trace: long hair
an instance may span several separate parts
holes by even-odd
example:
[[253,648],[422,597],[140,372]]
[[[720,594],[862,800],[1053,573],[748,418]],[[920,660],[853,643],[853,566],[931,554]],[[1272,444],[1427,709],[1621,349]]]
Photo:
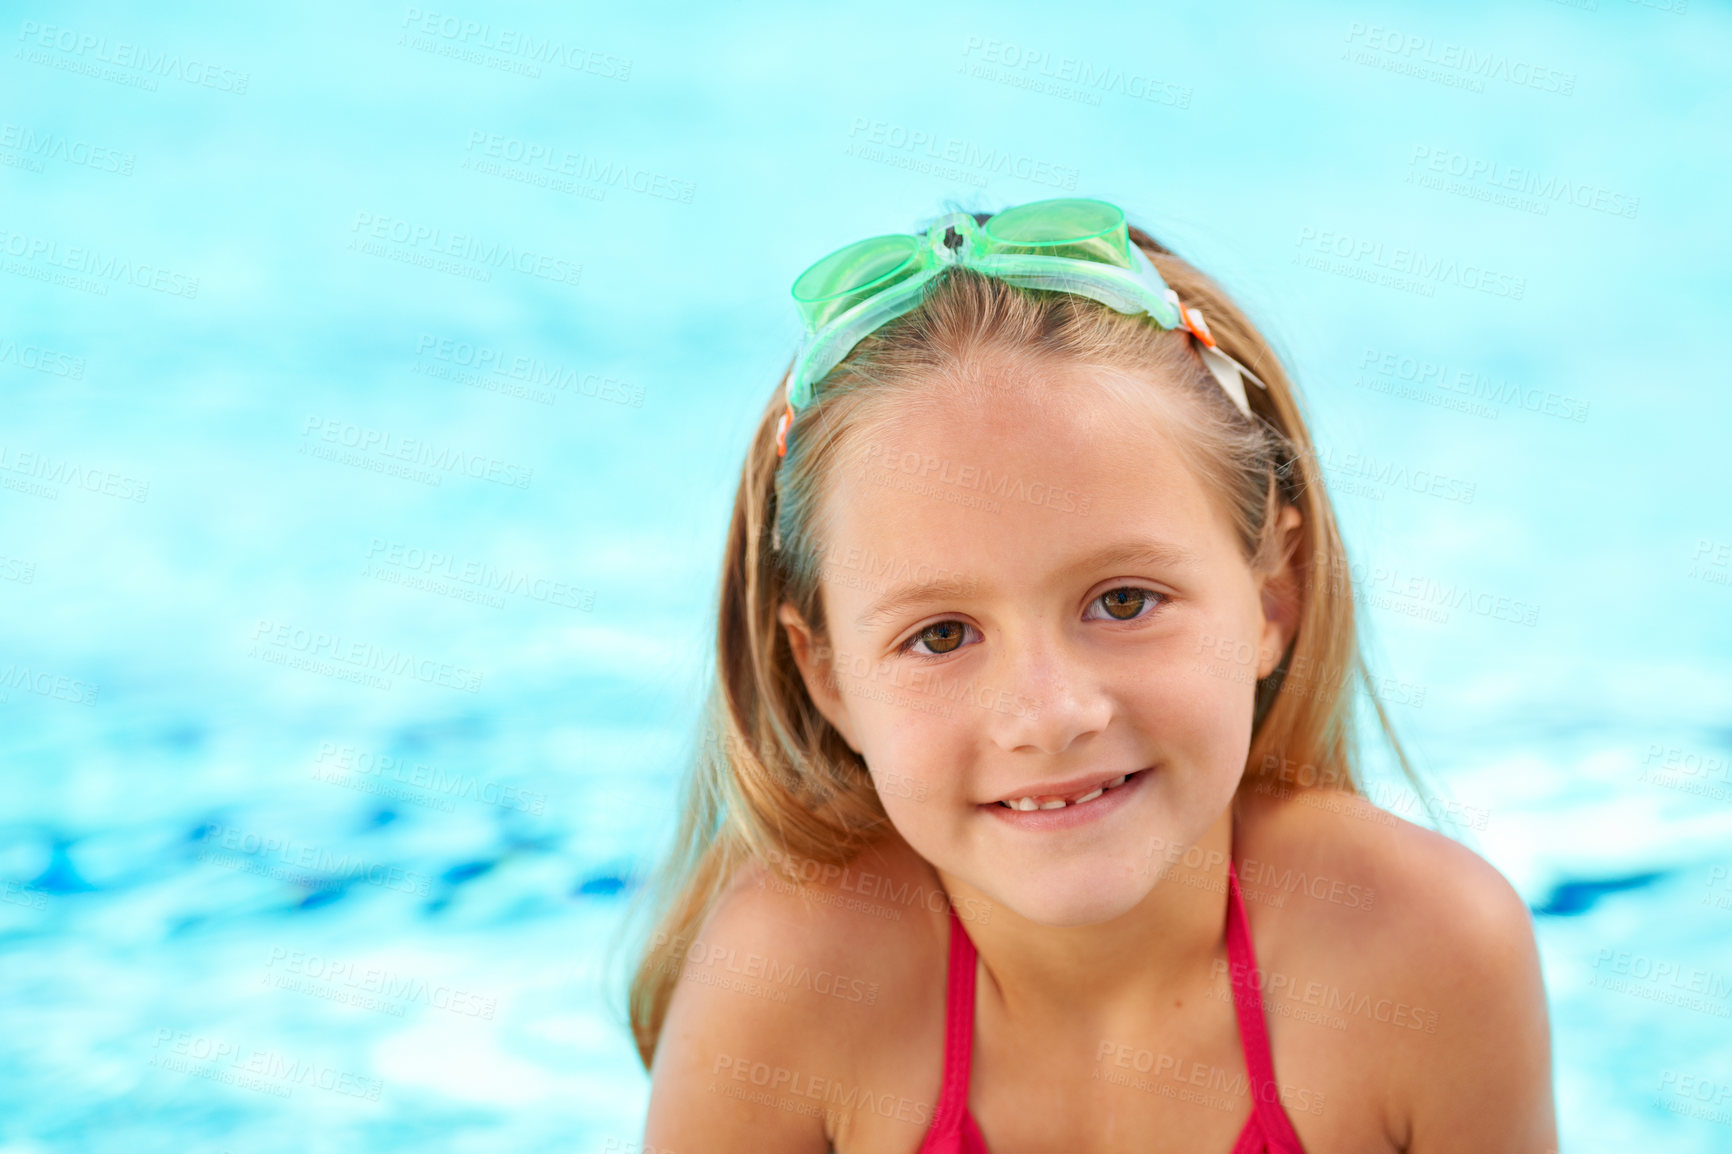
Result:
[[[1247,564],[1264,573],[1279,560],[1278,513],[1288,503],[1302,512],[1301,543],[1289,556],[1301,593],[1298,626],[1279,666],[1256,686],[1253,731],[1240,789],[1289,795],[1311,788],[1360,793],[1353,683],[1370,684],[1357,633],[1348,561],[1295,390],[1272,348],[1235,303],[1208,277],[1133,226],[1130,234],[1183,302],[1202,311],[1219,346],[1268,386],[1247,385],[1252,417],[1242,415],[1205,367],[1185,330],[1167,330],[1076,295],[1021,289],[955,266],[936,277],[919,307],[871,333],[827,376],[790,431],[786,460],[778,459],[775,436],[786,377],[766,403],[743,465],[720,571],[715,673],[671,851],[637,901],[650,910],[650,925],[629,986],[627,1010],[640,1059],[650,1067],[679,970],[678,953],[746,862],[787,873],[789,862],[847,863],[889,823],[865,766],[810,701],[777,615],[785,601],[823,638],[825,627],[819,584],[826,546],[817,510],[844,446],[869,437],[942,375],[960,389],[991,389],[971,367],[983,356],[1089,364],[1128,370],[1160,394],[1187,463],[1227,510]],[[1406,778],[1419,781],[1376,694],[1367,695]]]

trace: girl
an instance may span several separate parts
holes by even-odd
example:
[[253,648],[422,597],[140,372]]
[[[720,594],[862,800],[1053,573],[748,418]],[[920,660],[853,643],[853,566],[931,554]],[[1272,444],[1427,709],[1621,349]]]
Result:
[[[720,588],[717,680],[673,855],[660,876],[656,926],[630,989],[630,1021],[652,1084],[644,1148],[674,1154],[1022,1154],[1035,1151],[1538,1152],[1555,1147],[1548,1019],[1527,907],[1495,869],[1456,842],[1372,807],[1359,792],[1351,682],[1363,678],[1345,555],[1293,387],[1266,341],[1217,286],[1101,201],[1065,200],[941,218],[922,234],[862,241],[817,263],[795,283],[807,341],[757,428],[737,493]],[[1383,731],[1408,769],[1380,703],[1372,697]]]

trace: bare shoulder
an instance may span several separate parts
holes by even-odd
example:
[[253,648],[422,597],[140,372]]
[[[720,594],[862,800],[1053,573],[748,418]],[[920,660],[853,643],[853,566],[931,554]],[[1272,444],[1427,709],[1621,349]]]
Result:
[[[678,974],[654,1061],[646,1144],[666,1149],[826,1151],[855,1121],[826,1105],[858,1097],[850,1088],[868,1084],[900,1038],[940,1015],[929,1003],[934,967],[943,965],[940,915],[924,894],[938,884],[930,869],[897,840],[839,864],[787,859],[743,866],[689,941],[670,942],[669,970]],[[934,1044],[931,1079],[938,1080],[942,1047]]]
[[1475,952],[1501,956],[1507,947],[1533,937],[1527,906],[1506,878],[1484,858],[1454,839],[1401,818],[1356,794],[1318,788],[1281,797],[1250,795],[1243,808],[1241,883],[1252,885],[1275,869],[1291,888],[1283,866],[1309,866],[1309,876],[1301,883],[1304,895],[1355,912],[1378,911],[1380,918],[1358,918],[1358,924],[1376,923],[1395,941],[1407,941],[1415,960],[1441,949],[1449,961],[1465,961]]
[[1391,1141],[1415,1154],[1456,1150],[1542,1150],[1555,1143],[1548,1012],[1531,915],[1522,897],[1498,870],[1466,845],[1388,812],[1359,796],[1330,789],[1251,797],[1243,803],[1238,867],[1251,918],[1259,918],[1258,890],[1264,894],[1262,919],[1283,962],[1309,974],[1339,975],[1346,988],[1365,993],[1360,1005],[1386,1028],[1362,1032],[1383,1063],[1381,1089]]

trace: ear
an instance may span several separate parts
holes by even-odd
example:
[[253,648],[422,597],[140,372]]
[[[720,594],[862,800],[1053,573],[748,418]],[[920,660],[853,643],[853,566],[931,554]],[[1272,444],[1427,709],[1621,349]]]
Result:
[[778,609],[778,617],[785,630],[796,664],[808,693],[820,713],[838,732],[852,751],[859,755],[860,749],[854,737],[845,699],[841,693],[835,676],[831,648],[819,639],[793,606],[784,602]]
[[1302,514],[1295,506],[1282,505],[1277,522],[1280,561],[1260,582],[1260,598],[1264,620],[1260,646],[1257,678],[1265,678],[1275,670],[1296,632],[1300,610],[1300,584],[1294,563],[1300,541]]

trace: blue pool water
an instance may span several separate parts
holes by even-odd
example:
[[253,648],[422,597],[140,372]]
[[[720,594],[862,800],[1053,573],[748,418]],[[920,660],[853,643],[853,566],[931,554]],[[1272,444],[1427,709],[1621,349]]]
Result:
[[[1498,865],[1533,908],[1552,1014],[1561,1136],[1568,1152],[1732,1149],[1732,520],[1723,497],[1732,394],[1724,386],[1732,17],[1722,3],[1533,0],[1519,5],[1210,5],[1207,17],[1128,4],[1078,22],[1036,3],[811,12],[791,7],[292,5],[12,5],[0,27],[0,850],[0,1151],[607,1150],[639,1137],[648,1087],[625,1033],[606,945],[661,843],[708,668],[708,613],[731,487],[748,430],[794,347],[786,284],[817,253],[960,206],[986,209],[1067,193],[1104,197],[1229,286],[1280,344],[1307,395],[1396,724],[1455,808],[1445,827]],[[1468,594],[1441,612],[1413,588]],[[334,655],[389,655],[387,675]],[[1418,813],[1383,777],[1378,800]]]

